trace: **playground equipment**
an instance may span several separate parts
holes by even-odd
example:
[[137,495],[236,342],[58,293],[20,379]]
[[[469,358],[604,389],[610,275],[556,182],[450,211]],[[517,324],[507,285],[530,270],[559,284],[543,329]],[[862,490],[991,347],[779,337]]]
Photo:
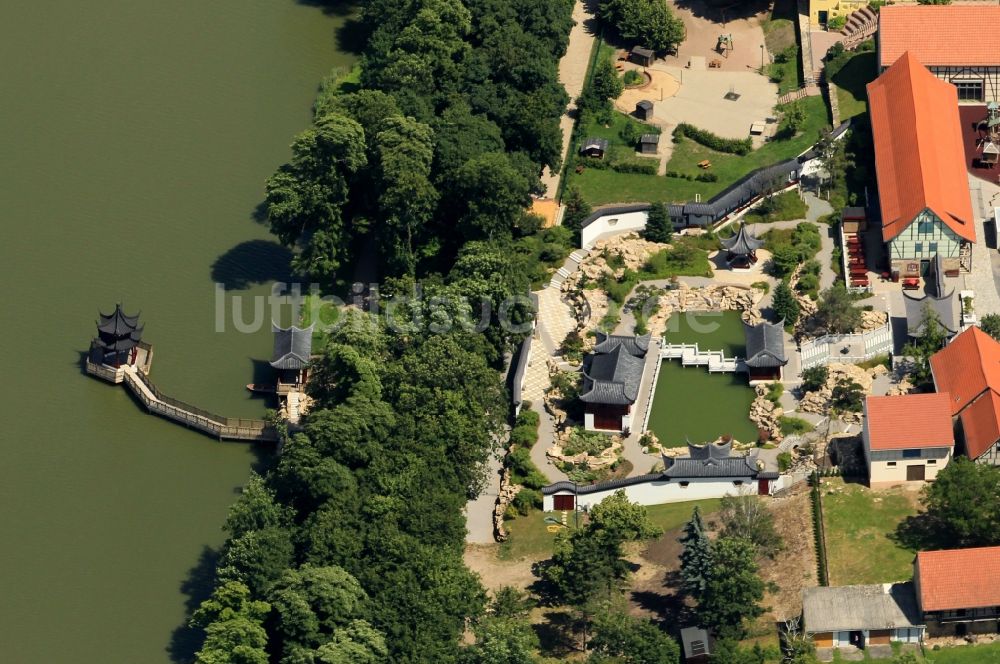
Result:
[[987,105],[987,117],[978,123],[977,128],[979,135],[977,139],[977,147],[981,153],[980,164],[991,168],[1000,161],[1000,103],[990,101]]
[[728,53],[733,50],[734,46],[732,34],[723,34],[719,35],[716,47],[716,51],[728,59]]

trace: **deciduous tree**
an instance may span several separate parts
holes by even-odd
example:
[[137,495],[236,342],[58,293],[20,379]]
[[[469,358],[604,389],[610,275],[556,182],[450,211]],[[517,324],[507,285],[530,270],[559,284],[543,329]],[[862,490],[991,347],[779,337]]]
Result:
[[753,543],[746,540],[722,537],[712,543],[712,565],[704,592],[699,599],[696,611],[701,624],[717,634],[740,636],[745,632],[746,623],[762,615],[763,609],[760,605],[764,591],[764,585],[758,574]]

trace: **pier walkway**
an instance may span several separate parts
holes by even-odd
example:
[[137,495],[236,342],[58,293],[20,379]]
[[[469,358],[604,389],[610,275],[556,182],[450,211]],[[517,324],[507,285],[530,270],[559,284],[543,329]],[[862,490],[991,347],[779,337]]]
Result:
[[87,373],[114,384],[124,384],[149,412],[223,440],[232,440],[262,442],[278,442],[278,435],[274,428],[264,420],[222,417],[165,395],[153,384],[142,370],[133,365],[127,365],[117,368],[92,363],[87,359],[86,366]]
[[661,359],[681,359],[682,366],[707,366],[709,373],[720,373],[747,372],[745,364],[737,358],[727,358],[722,351],[701,351],[697,343],[693,344],[662,344],[660,355]]

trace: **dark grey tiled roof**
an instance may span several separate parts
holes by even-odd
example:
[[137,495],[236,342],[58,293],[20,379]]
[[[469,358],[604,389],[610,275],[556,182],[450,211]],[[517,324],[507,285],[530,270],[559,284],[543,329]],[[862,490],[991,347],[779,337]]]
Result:
[[653,102],[648,100],[642,100],[637,103],[636,107],[644,110],[648,110],[653,108]]
[[596,337],[597,343],[594,348],[594,353],[606,353],[610,352],[620,345],[624,346],[627,351],[632,355],[638,357],[644,356],[648,350],[651,337],[651,333],[639,336],[615,335],[608,335],[602,332],[597,332]]
[[274,335],[274,349],[272,357],[271,366],[280,370],[296,370],[304,368],[310,360],[313,328],[312,324],[304,329],[293,326],[284,329],[272,324]]
[[943,297],[937,297],[927,294],[920,297],[913,296],[904,291],[904,301],[907,323],[907,334],[912,337],[919,337],[924,334],[923,323],[924,309],[929,306],[939,319],[942,325],[949,333],[953,334],[957,332],[960,326],[961,308],[961,300],[957,292],[953,289]]
[[631,51],[632,53],[643,56],[647,57],[651,57],[655,55],[654,51],[650,49],[638,46],[634,46]]
[[99,320],[97,326],[99,332],[109,335],[118,336],[128,336],[131,332],[136,330],[138,323],[139,315],[130,316],[125,314],[120,303],[116,305],[114,312],[110,315],[99,313]]
[[764,245],[764,241],[753,235],[747,228],[745,224],[741,224],[739,230],[734,236],[720,240],[723,247],[733,254],[742,255],[748,255],[760,248]]
[[568,481],[561,481],[542,488],[542,494],[550,495],[564,491],[575,491],[581,495],[610,490],[656,481],[682,481],[687,479],[714,478],[777,479],[779,475],[775,472],[758,471],[756,467],[756,455],[740,456],[731,456],[731,445],[721,445],[689,446],[689,457],[664,457],[664,462],[667,467],[663,472],[613,480],[587,485],[576,485]]
[[651,133],[641,134],[640,143],[658,144],[660,138],[660,134]]
[[772,324],[765,321],[753,326],[744,323],[744,327],[746,342],[747,366],[754,368],[771,368],[783,366],[788,362],[784,350],[784,344],[783,329],[780,323]]
[[584,151],[592,149],[597,149],[602,151],[606,151],[608,144],[608,140],[604,138],[590,137],[585,140],[581,146],[581,151]]
[[637,357],[628,352],[624,344],[618,342],[612,351],[589,355],[585,361],[584,368],[583,390],[580,398],[582,402],[615,405],[629,405],[636,402],[645,362],[643,357]]
[[[912,581],[904,583],[807,588],[803,590],[803,620],[805,629],[810,633],[870,629],[890,629],[914,627],[922,624]],[[864,555],[862,551],[855,555]]]

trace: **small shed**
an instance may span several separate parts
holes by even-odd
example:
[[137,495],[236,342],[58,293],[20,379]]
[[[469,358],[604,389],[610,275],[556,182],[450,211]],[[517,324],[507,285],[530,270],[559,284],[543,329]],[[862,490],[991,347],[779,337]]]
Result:
[[639,145],[639,151],[644,154],[655,154],[658,150],[658,146],[660,135],[653,133],[641,134]]
[[634,46],[630,53],[630,57],[633,62],[642,66],[648,66],[652,64],[655,58],[655,51],[639,46]]
[[646,100],[641,100],[636,104],[635,115],[639,120],[648,121],[653,119],[653,112],[654,106],[652,101]]
[[608,140],[603,138],[590,137],[583,142],[580,148],[580,155],[593,158],[603,159],[608,146]]
[[688,627],[681,629],[680,634],[686,664],[697,664],[709,661],[711,654],[711,638],[708,632],[704,629],[700,627]]

